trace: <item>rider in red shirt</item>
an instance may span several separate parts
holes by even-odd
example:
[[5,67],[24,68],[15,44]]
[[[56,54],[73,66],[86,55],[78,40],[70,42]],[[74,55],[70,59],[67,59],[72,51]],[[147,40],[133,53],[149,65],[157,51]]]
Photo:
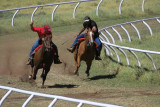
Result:
[[[44,38],[43,39],[44,35],[47,36],[51,36],[52,37],[51,27],[50,29],[49,25],[45,25],[42,27],[33,27],[33,21],[30,25],[32,31],[37,32],[39,37],[37,41],[36,41],[32,47],[29,55],[29,59],[27,63],[26,62],[27,65],[31,64],[31,60],[33,59],[33,56],[35,52],[34,51],[41,43],[42,45],[42,41]],[[55,65],[56,64],[60,64],[61,62],[58,57],[59,57],[58,54],[58,50],[56,45],[52,42],[51,41],[51,46],[55,49],[56,53],[55,58],[56,56],[58,60],[54,60]]]
[[[37,32],[40,39],[42,39],[44,35],[48,36],[52,36],[51,27],[50,29],[49,25],[44,25],[44,27],[33,27],[31,26],[32,31]],[[46,30],[46,31],[45,32],[45,30]]]

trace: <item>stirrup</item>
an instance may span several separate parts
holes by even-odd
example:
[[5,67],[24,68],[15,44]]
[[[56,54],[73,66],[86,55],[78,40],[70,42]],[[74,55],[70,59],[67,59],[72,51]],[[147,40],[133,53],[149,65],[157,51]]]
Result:
[[63,63],[59,60],[59,56],[57,55],[55,55],[54,58],[54,64],[60,64]]
[[27,65],[31,65],[31,60],[30,58],[26,64]]
[[58,58],[58,61],[55,61],[54,64],[61,64],[62,63]]
[[73,53],[74,49],[72,48],[67,48],[68,51],[72,53]]

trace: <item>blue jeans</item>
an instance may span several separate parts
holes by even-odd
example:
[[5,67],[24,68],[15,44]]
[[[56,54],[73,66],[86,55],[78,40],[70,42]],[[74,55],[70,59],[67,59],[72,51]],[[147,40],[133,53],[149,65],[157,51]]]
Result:
[[73,43],[72,46],[74,46],[77,42],[78,44],[78,39],[80,38],[84,38],[86,34],[82,34],[78,36],[77,37]]
[[31,49],[29,55],[30,58],[31,56],[31,55],[35,49],[39,46],[40,38],[38,38],[38,39],[34,44]]
[[[39,37],[38,39],[34,44],[31,49],[29,55],[30,58],[31,56],[31,55],[33,52],[40,44],[39,44],[41,40],[40,39]],[[58,54],[58,49],[56,45],[52,42],[51,41],[51,46],[55,49],[56,53],[57,56]]]
[[97,51],[98,50],[100,52],[101,52],[102,46],[102,44],[98,36],[97,38],[96,36],[95,41],[98,45]]
[[[98,45],[97,51],[98,50],[100,52],[102,48],[102,44],[99,38],[100,37],[97,37],[94,39],[95,41]],[[74,46],[77,42],[78,44],[78,39],[80,38],[84,38],[86,34],[82,34],[78,36],[77,37],[73,43],[72,46]]]

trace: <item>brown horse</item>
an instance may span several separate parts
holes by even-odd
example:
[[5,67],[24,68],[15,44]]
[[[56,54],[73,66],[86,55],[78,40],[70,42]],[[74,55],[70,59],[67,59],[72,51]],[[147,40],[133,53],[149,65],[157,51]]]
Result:
[[78,70],[80,66],[80,63],[82,60],[86,62],[87,66],[86,72],[85,73],[87,74],[87,78],[89,76],[89,72],[92,62],[93,58],[94,60],[95,54],[95,45],[93,39],[94,41],[94,34],[90,28],[87,32],[86,37],[85,35],[84,41],[82,41],[77,47],[76,45],[76,49],[74,51],[74,56],[76,68],[74,72],[74,73],[78,75],[78,73],[79,75]]
[[43,70],[41,76],[41,77],[43,80],[42,84],[42,88],[44,88],[44,83],[46,79],[46,77],[48,73],[50,70],[50,68],[52,64],[54,58],[53,51],[51,49],[51,37],[47,36],[45,36],[43,41],[42,42],[43,46],[39,48],[39,51],[38,49],[36,53],[35,53],[33,61],[31,65],[32,70],[31,70],[29,78],[32,79],[36,80],[36,77],[38,70],[42,68]]

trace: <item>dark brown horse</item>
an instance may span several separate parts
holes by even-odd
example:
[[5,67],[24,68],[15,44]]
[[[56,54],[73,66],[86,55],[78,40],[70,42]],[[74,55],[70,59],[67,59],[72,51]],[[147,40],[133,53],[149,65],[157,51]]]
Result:
[[36,80],[36,77],[38,70],[42,68],[43,70],[41,76],[41,77],[43,80],[42,84],[42,88],[44,88],[44,83],[46,79],[46,77],[48,73],[50,70],[50,68],[52,64],[54,58],[53,51],[51,49],[51,37],[47,36],[46,36],[42,42],[43,46],[39,48],[39,51],[38,49],[36,53],[35,53],[33,61],[31,65],[32,69],[30,73],[30,74],[29,78],[32,79]]
[[80,63],[82,60],[86,62],[87,66],[86,72],[85,73],[87,74],[87,78],[89,76],[89,72],[92,62],[93,58],[94,60],[95,54],[95,45],[93,39],[94,41],[94,34],[90,28],[87,32],[86,36],[85,37],[84,41],[83,41],[78,45],[80,46],[76,46],[76,48],[74,52],[74,56],[76,68],[74,72],[74,73],[78,75],[78,73],[79,75],[78,70],[80,66]]

